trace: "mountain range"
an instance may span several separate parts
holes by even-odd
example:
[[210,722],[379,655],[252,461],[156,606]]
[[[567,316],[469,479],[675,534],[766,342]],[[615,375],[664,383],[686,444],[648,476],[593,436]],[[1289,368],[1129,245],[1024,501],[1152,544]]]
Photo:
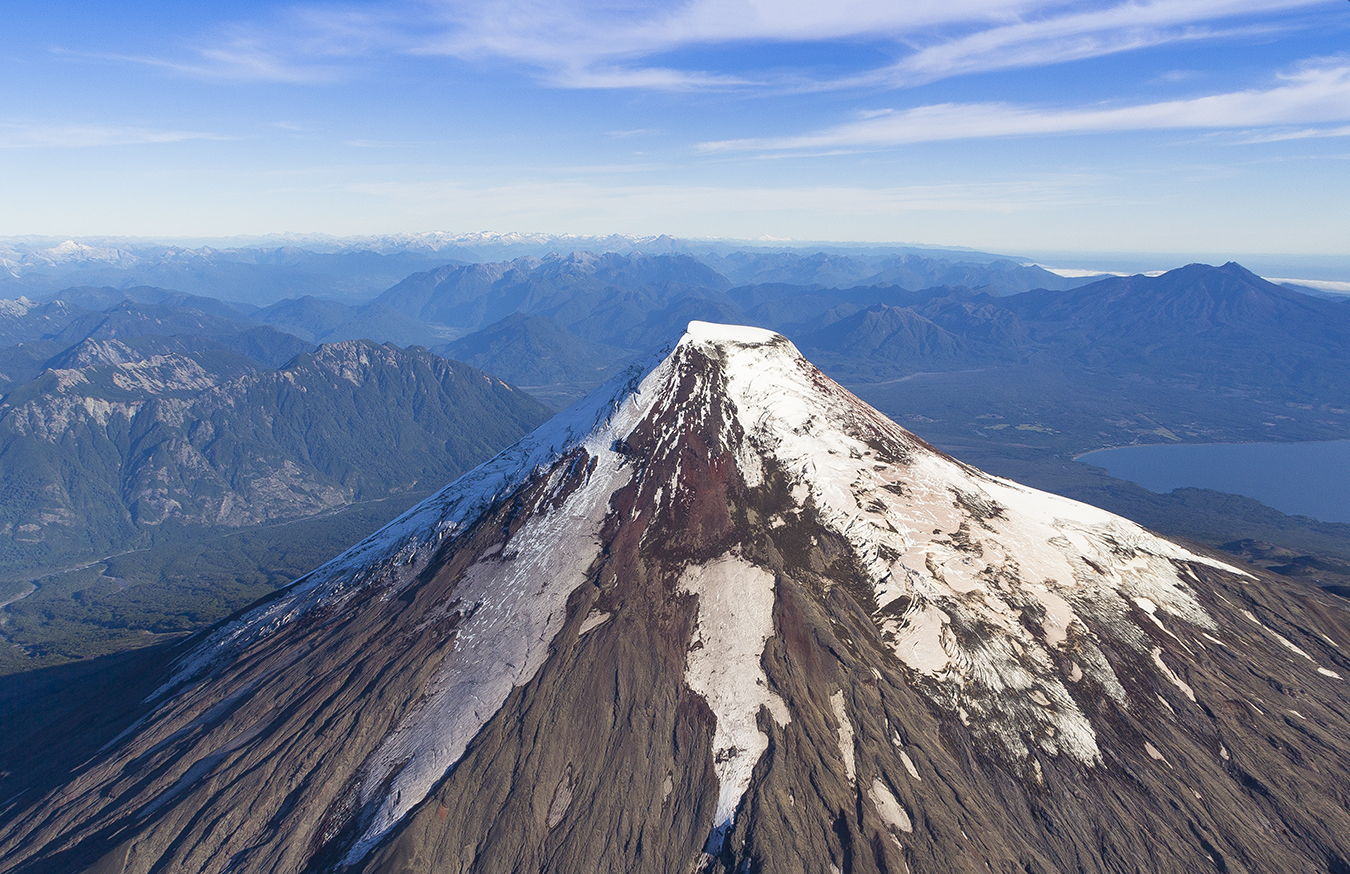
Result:
[[[1350,305],[1272,285],[1237,265],[1194,265],[1157,277],[1113,277],[1060,291],[950,285],[913,288],[872,282],[886,258],[920,266],[936,257],[912,252],[687,252],[571,253],[470,265],[443,265],[405,277],[365,304],[302,295],[260,305],[149,286],[76,286],[40,303],[25,297],[0,304],[0,404],[11,424],[31,419],[55,427],[43,441],[7,428],[0,468],[8,513],[0,523],[0,601],[25,594],[39,576],[100,560],[93,568],[39,581],[36,594],[6,609],[10,636],[27,654],[81,652],[81,634],[53,649],[57,615],[68,629],[94,618],[125,589],[152,581],[164,591],[134,619],[113,628],[119,641],[139,628],[190,627],[154,619],[154,612],[216,618],[280,581],[346,546],[359,523],[375,527],[441,481],[510,442],[546,415],[542,407],[497,413],[446,394],[437,357],[384,346],[359,392],[349,381],[317,377],[304,355],[325,342],[334,356],[375,348],[356,339],[420,346],[480,368],[515,388],[492,388],[503,399],[529,393],[554,410],[567,406],[695,318],[759,325],[786,333],[822,367],[887,414],[961,458],[1215,546],[1252,540],[1297,558],[1289,567],[1321,569],[1350,562],[1343,530],[1216,494],[1154,495],[1071,461],[1083,451],[1130,442],[1336,439],[1350,424],[1345,372],[1350,341]],[[257,581],[207,610],[175,603],[170,593],[194,578],[172,543],[213,555],[199,579]],[[328,446],[359,445],[366,454],[338,463],[338,451],[305,443],[280,399],[290,377],[306,383],[308,403],[331,414],[321,430]],[[307,515],[310,546],[300,553],[260,528]],[[734,277],[857,280],[853,285],[770,282],[740,285],[713,268],[714,254]],[[393,418],[409,434],[391,443],[377,408],[382,403],[415,410]],[[932,265],[957,272],[981,265],[987,280],[1005,267],[996,257]],[[501,415],[515,425],[483,427],[484,440],[469,440],[479,415]],[[192,435],[209,432],[239,449],[230,460]],[[242,390],[249,403],[209,409],[204,399]],[[426,459],[440,445],[454,445],[453,462],[437,467]],[[452,407],[443,417],[411,399],[424,394]],[[169,425],[158,412],[168,403],[188,417]],[[1318,569],[1309,579],[1334,587],[1344,578]],[[99,419],[120,403],[135,415]],[[249,450],[271,462],[247,462]],[[247,529],[247,538],[217,539]]]
[[498,375],[523,388],[546,403],[561,408],[580,398],[590,388],[612,375],[631,354],[625,350],[583,340],[546,317],[512,313],[498,322],[455,341],[433,348],[437,353]]
[[[87,694],[84,719],[40,718],[44,753],[4,774],[0,856],[12,872],[421,871],[1149,872],[1350,871],[1347,678],[1350,674],[1350,614],[1333,597],[1160,537],[1108,512],[996,478],[945,455],[851,395],[770,330],[692,323],[678,343],[627,368],[588,398],[324,566],[186,644],[119,661],[119,696],[106,694],[112,673],[49,694]],[[5,740],[7,750],[38,739],[32,726]]]
[[46,296],[75,285],[124,287],[157,286],[192,294],[263,305],[283,297],[313,294],[347,300],[364,300],[410,273],[449,260],[426,253],[408,251],[386,254],[365,250],[318,252],[286,246],[261,248],[189,248],[121,241],[108,245],[89,245],[69,240],[50,245],[50,241],[9,240],[0,243],[0,295]]
[[[42,364],[41,375],[9,390],[0,403],[0,559],[13,568],[117,551],[146,536],[197,526],[240,526],[307,515],[420,487],[426,489],[464,471],[544,420],[549,412],[531,397],[474,368],[413,349],[353,340],[314,348],[284,334],[306,351],[288,350],[288,363],[276,368],[204,336],[156,336],[103,329],[128,311],[120,306],[81,325],[97,330]],[[138,308],[133,326],[147,313]]]

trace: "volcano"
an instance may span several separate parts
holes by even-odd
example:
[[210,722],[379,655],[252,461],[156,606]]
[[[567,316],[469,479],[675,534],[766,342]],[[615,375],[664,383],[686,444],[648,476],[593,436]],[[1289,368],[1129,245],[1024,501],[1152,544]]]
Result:
[[639,365],[328,564],[186,645],[116,737],[44,797],[10,799],[0,831],[0,869],[17,872],[699,872],[1350,872],[1350,614],[1333,597],[1244,570],[1095,508],[987,475],[941,453],[849,394],[773,332],[695,322],[673,347]]

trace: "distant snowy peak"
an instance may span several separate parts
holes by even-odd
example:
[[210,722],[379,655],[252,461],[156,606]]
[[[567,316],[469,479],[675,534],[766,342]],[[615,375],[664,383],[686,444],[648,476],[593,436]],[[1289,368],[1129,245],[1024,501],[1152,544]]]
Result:
[[227,248],[205,245],[182,246],[145,239],[123,238],[92,238],[87,240],[40,238],[0,238],[0,267],[16,279],[34,271],[48,271],[59,268],[128,269],[170,264],[213,264],[220,261],[251,261],[271,255],[315,253],[332,255],[370,253],[385,255],[405,254],[472,261],[497,261],[529,256],[540,257],[553,253],[569,254],[578,252],[666,254],[681,249],[676,239],[663,235],[640,236],[626,235],[589,236],[483,232],[467,233],[430,232],[352,237],[332,237],[320,235],[276,235],[237,239]]
[[666,235],[584,235],[517,232],[500,233],[483,231],[463,233],[435,232],[377,235],[328,240],[315,248],[341,252],[375,251],[382,254],[417,253],[455,257],[471,260],[502,260],[527,255],[542,256],[552,252],[562,253],[585,252],[626,254],[635,253],[658,254],[682,251],[693,241],[683,240]]
[[12,240],[0,244],[0,263],[14,276],[28,270],[75,264],[97,264],[114,267],[132,267],[142,260],[134,254],[120,247],[89,245],[73,240],[67,240],[54,244],[43,242],[22,243]]
[[672,239],[665,235],[626,235],[622,234],[598,235],[551,234],[523,232],[478,232],[456,233],[436,231],[431,232],[383,235],[343,239],[343,244],[354,247],[369,246],[437,249],[458,245],[547,245],[553,243],[566,243],[570,245],[581,243],[594,243],[614,245],[632,245]]
[[12,317],[16,318],[21,317],[38,305],[38,304],[21,295],[18,299],[0,299],[0,315]]

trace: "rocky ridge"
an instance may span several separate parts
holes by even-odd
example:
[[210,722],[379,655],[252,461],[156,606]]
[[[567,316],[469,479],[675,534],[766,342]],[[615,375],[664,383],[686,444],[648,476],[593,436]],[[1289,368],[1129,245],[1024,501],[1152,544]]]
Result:
[[356,341],[324,345],[275,371],[208,340],[154,338],[86,339],[59,358],[37,379],[0,399],[0,451],[9,458],[12,472],[0,486],[0,554],[17,563],[34,554],[122,547],[147,530],[165,524],[236,527],[308,515],[417,486],[425,477],[435,484],[466,469],[544,420],[547,411],[537,402],[481,371],[414,349]]

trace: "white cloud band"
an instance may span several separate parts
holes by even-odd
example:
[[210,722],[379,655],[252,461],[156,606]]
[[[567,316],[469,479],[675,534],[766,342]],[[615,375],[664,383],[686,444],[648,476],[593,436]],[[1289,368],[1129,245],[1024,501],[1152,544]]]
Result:
[[1341,62],[1307,67],[1286,76],[1274,87],[1143,104],[1065,109],[1045,109],[996,103],[959,104],[946,103],[878,114],[811,134],[777,138],[753,138],[702,143],[704,152],[759,151],[813,151],[885,147],[916,143],[1011,136],[1101,133],[1146,130],[1241,129],[1291,125],[1327,124],[1350,121],[1350,63]]

